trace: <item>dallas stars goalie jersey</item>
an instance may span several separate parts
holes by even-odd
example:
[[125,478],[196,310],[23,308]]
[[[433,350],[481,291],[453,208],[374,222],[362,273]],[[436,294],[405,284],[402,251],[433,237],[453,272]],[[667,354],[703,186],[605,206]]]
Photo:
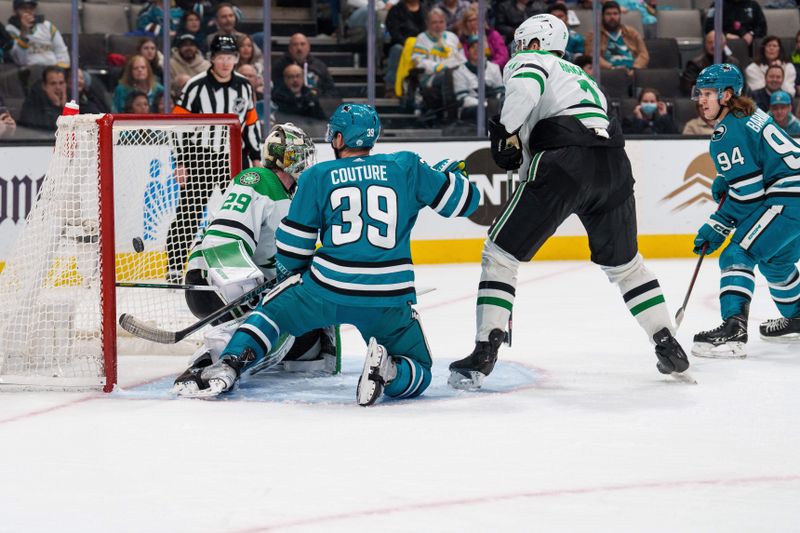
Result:
[[800,206],[800,146],[776,124],[771,116],[759,109],[752,115],[739,118],[730,113],[717,125],[711,137],[710,154],[719,176],[723,176],[729,187],[727,197],[718,212],[736,225],[753,212],[762,204]]
[[506,94],[501,116],[501,122],[507,131],[512,133],[518,131],[523,149],[523,162],[519,176],[526,176],[531,158],[529,143],[532,130],[539,121],[556,116],[574,116],[590,130],[599,129],[606,130],[609,126],[606,98],[593,80],[580,68],[548,52],[536,50],[524,50],[516,53],[504,68],[503,82],[506,88]]
[[[442,173],[431,168],[413,152],[399,152],[341,159],[316,164],[301,175],[297,191],[287,216],[277,231],[279,261],[282,267],[295,272],[304,272],[303,283],[313,292],[330,301],[345,305],[369,307],[390,307],[415,303],[414,276],[409,239],[419,211],[428,205],[444,217],[467,216],[476,210],[480,196],[474,184],[460,173]],[[322,244],[315,252],[318,233]]]
[[275,260],[276,248],[275,233],[281,221],[289,211],[291,195],[284,187],[277,175],[269,169],[253,167],[243,170],[233,180],[225,192],[223,204],[213,213],[200,241],[195,245],[189,257],[188,270],[198,269],[206,273],[208,266],[202,252],[208,249],[233,242],[240,242],[244,248],[268,280],[275,278]]

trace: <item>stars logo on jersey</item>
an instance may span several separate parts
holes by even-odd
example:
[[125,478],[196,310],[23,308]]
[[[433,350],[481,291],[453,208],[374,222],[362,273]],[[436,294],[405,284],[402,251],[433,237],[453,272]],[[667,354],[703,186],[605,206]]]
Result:
[[727,131],[726,125],[720,124],[714,131],[712,134],[711,141],[718,141],[722,139]]
[[241,184],[245,185],[249,185],[251,186],[256,184],[260,181],[261,177],[258,173],[253,172],[249,172],[241,176],[240,180]]

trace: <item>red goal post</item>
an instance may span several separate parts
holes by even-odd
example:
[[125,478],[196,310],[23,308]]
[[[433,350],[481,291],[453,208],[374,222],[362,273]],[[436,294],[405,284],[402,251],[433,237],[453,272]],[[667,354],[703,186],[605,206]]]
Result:
[[[41,190],[0,275],[0,301],[7,302],[0,311],[0,387],[31,389],[102,389],[109,393],[117,382],[118,314],[125,311],[151,319],[168,328],[179,328],[195,321],[186,308],[181,291],[125,288],[116,288],[116,281],[164,282],[173,264],[182,267],[190,244],[202,228],[230,178],[242,169],[241,127],[236,115],[104,115],[63,116],[59,118],[55,147]],[[124,340],[139,352],[158,353],[158,346],[143,347]]]

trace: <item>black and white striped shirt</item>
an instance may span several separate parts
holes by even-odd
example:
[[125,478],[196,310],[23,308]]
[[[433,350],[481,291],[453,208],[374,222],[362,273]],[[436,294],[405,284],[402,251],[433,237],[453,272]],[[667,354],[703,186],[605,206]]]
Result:
[[[254,104],[252,87],[247,79],[234,71],[230,80],[225,83],[220,83],[213,75],[210,69],[193,77],[185,85],[178,104],[174,107],[173,112],[177,114],[196,113],[228,113],[235,114],[239,117],[242,127],[242,140],[245,154],[253,161],[260,161],[261,130]],[[221,132],[217,131],[210,140],[204,140],[194,141],[218,150],[223,140]]]

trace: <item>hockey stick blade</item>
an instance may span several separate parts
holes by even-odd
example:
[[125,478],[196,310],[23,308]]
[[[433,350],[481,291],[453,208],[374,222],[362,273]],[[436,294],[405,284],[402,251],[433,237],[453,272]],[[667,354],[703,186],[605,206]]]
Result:
[[144,339],[163,344],[175,344],[218,318],[259,296],[274,285],[273,280],[260,285],[202,319],[183,329],[175,332],[167,331],[145,323],[128,314],[122,314],[119,319],[120,326],[133,335]]

